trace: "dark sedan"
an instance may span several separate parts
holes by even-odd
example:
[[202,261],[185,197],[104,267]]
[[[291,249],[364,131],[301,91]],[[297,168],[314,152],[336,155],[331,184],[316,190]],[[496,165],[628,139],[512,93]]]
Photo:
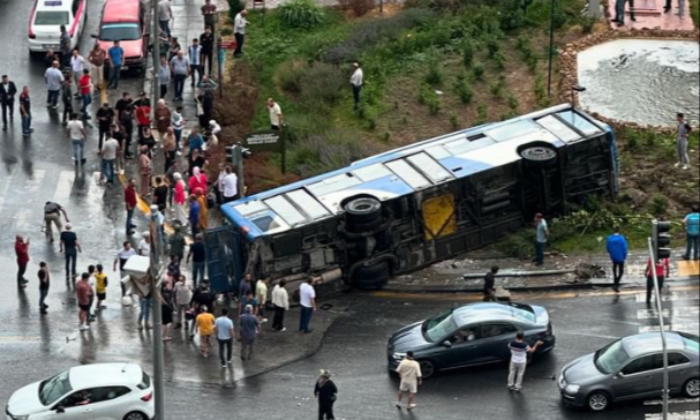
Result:
[[406,326],[392,335],[388,344],[388,369],[393,372],[408,351],[413,351],[415,359],[419,361],[424,379],[438,371],[508,361],[511,356],[507,344],[514,339],[518,330],[524,331],[525,341],[531,345],[541,339],[544,343],[536,353],[546,353],[554,348],[556,340],[547,310],[543,307],[518,303],[473,303],[446,311],[432,318]]

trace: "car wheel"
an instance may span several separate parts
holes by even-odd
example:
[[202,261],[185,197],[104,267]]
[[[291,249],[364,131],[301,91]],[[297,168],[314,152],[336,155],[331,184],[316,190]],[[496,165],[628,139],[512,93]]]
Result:
[[421,371],[422,377],[423,379],[427,379],[433,376],[435,372],[435,367],[432,361],[428,360],[420,360],[419,363]]
[[125,416],[123,420],[149,420],[147,416],[144,414],[140,412],[130,412]]
[[700,396],[700,378],[692,378],[687,381],[683,387],[683,391],[686,397],[691,398],[696,398]]
[[360,266],[355,272],[353,276],[353,283],[356,288],[367,290],[376,290],[382,288],[388,282],[390,274],[389,265],[387,262],[382,261],[382,262],[367,266]]
[[532,167],[547,167],[553,165],[557,159],[557,151],[551,144],[544,142],[535,142],[521,146],[518,151],[521,157],[526,163]]
[[589,408],[593,411],[604,411],[608,406],[610,401],[610,397],[606,392],[602,391],[594,391],[588,396],[587,400],[587,404]]

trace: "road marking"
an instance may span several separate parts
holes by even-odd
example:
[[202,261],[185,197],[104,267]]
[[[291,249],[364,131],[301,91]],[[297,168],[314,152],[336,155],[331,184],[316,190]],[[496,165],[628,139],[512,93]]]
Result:
[[[682,322],[678,323],[665,324],[664,330],[669,331],[675,331],[688,332],[698,334],[700,331],[700,323],[696,322],[688,322],[686,323]],[[657,325],[652,325],[650,326],[643,326],[639,328],[639,333],[652,332],[656,332],[660,331],[660,327]]]
[[55,188],[55,193],[51,201],[63,205],[68,202],[70,197],[75,178],[75,172],[71,171],[61,171],[58,178],[58,181]]
[[[662,313],[664,317],[668,317],[677,318],[681,317],[690,316],[697,318],[698,315],[700,315],[700,307],[691,307],[671,308],[673,309],[665,308],[662,309]],[[654,319],[658,318],[658,311],[655,309],[641,309],[637,311],[637,319]]]
[[[700,398],[683,398],[685,399],[679,398],[673,398],[669,399],[669,404],[695,403],[696,403],[700,402]],[[657,400],[650,400],[644,401],[644,405],[661,405],[663,404],[663,400],[659,399]]]
[[[670,301],[693,300],[700,300],[700,294],[696,293],[688,292],[672,292],[667,294],[662,294],[662,301]],[[638,293],[635,300],[639,303],[645,302],[646,298],[646,293],[642,292],[643,293]]]
[[[700,413],[700,410],[693,411],[689,411],[678,413],[669,413],[668,420],[697,420]],[[645,420],[663,420],[663,413],[650,413],[645,415]]]
[[[45,176],[46,170],[37,170],[32,172],[32,176],[26,181],[23,189],[23,193],[29,192],[30,194],[27,201],[33,201],[31,194],[38,190]],[[31,220],[33,215],[32,212],[33,206],[25,207],[24,211],[18,211],[13,218],[16,220],[15,227],[20,229],[28,226],[28,219]],[[43,218],[37,220],[38,225],[43,225]]]

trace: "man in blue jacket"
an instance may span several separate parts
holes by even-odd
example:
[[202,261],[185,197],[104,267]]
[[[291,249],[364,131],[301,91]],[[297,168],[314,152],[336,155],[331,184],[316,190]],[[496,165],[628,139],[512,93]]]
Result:
[[613,268],[614,284],[613,289],[619,294],[619,284],[624,273],[624,266],[628,251],[628,244],[626,238],[620,234],[620,227],[614,227],[614,234],[607,237],[606,248],[609,254],[613,264]]

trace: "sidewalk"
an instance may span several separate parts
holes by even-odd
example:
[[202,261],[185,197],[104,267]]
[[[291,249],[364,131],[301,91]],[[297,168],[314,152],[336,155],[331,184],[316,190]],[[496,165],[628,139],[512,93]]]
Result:
[[[512,258],[497,258],[481,256],[474,258],[472,252],[462,258],[440,262],[418,272],[399,276],[391,280],[384,290],[402,292],[482,292],[483,277],[493,265],[498,265],[500,269],[496,284],[513,291],[539,291],[612,286],[611,265],[608,254],[590,254],[573,256],[557,255],[546,256],[544,267],[537,267],[528,262]],[[672,254],[669,281],[697,281],[700,269],[697,261],[684,261],[681,257],[686,249],[675,249]],[[622,281],[623,286],[646,286],[645,270],[648,257],[644,252],[630,252],[627,262],[625,275]],[[574,270],[579,263],[595,264],[601,267],[605,272],[603,277],[587,280],[577,279]]]

